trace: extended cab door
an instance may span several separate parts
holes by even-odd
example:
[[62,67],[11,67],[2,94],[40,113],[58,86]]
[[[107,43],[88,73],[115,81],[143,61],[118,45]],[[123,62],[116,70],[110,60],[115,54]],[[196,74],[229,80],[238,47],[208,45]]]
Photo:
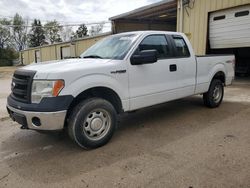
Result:
[[175,41],[169,36],[162,34],[152,34],[144,37],[136,49],[134,55],[143,50],[151,50],[155,49],[158,53],[158,61],[152,64],[132,65],[129,62],[129,81],[130,103],[130,110],[138,109],[144,107],[165,102],[186,96],[190,95],[194,93],[195,79],[196,63],[192,61],[190,57],[181,57],[177,56],[177,52],[176,48],[182,50],[178,48],[181,47],[180,42],[176,41],[176,44],[174,44]]
[[[196,64],[196,59],[193,53],[194,52],[189,50],[191,49],[192,51],[192,47],[188,40],[183,38],[181,35],[170,35],[168,36],[172,44],[174,52],[174,56],[171,60],[176,63],[175,81],[178,87],[177,94],[178,96],[182,97],[193,95],[195,91],[196,77],[196,73],[197,69]],[[183,95],[181,96],[179,92],[183,92]]]

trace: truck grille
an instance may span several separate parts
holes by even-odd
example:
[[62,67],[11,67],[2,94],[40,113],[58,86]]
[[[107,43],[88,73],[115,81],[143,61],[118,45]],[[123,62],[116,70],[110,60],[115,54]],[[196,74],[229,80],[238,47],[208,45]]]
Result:
[[11,86],[12,94],[11,92],[11,97],[16,100],[25,103],[30,103],[31,101],[31,93],[32,81],[34,76],[36,72],[35,71],[21,70],[16,70],[14,73]]

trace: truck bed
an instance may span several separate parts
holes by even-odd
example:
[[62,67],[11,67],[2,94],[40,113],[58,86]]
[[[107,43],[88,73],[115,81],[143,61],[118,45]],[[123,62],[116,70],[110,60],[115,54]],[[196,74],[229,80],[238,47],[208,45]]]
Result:
[[215,74],[218,70],[225,73],[225,79],[226,77],[225,84],[226,86],[231,84],[234,77],[235,72],[234,69],[235,63],[235,59],[234,55],[226,55],[220,54],[222,55],[214,55],[196,56],[197,67],[196,88],[195,93],[198,94],[206,92],[208,90],[211,80]]

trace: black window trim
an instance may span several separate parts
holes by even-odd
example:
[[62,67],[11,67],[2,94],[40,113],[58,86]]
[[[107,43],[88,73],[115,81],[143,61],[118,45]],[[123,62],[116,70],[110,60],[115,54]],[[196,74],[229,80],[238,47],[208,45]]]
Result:
[[[165,37],[166,40],[169,47],[170,55],[169,57],[159,58],[157,60],[161,60],[170,59],[174,58],[174,54],[173,47],[172,43],[166,35],[167,34],[151,34],[146,36],[145,36],[136,47],[131,56],[132,57],[136,52],[139,46],[144,39],[150,36],[161,36]],[[155,62],[157,63],[159,61]]]
[[[174,58],[176,59],[176,58],[180,59],[178,58],[190,58],[191,56],[191,54],[188,46],[185,40],[182,36],[178,35],[168,35],[167,38],[168,36],[171,42],[174,54]],[[177,53],[176,45],[174,41],[175,37],[176,38],[182,39],[187,47],[187,48],[189,55],[185,56],[178,56]]]

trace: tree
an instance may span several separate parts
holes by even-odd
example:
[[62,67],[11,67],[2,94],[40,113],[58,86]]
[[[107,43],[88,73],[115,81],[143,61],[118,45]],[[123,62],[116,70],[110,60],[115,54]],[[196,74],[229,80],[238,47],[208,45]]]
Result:
[[72,31],[72,27],[68,26],[65,26],[61,31],[61,33],[60,34],[63,41],[69,41],[73,38],[75,34],[73,30]]
[[18,58],[19,54],[12,48],[8,47],[6,48],[0,48],[0,66],[12,66],[13,62],[13,60],[19,59]]
[[59,23],[55,20],[53,21],[47,22],[44,26],[45,30],[45,34],[46,38],[50,43],[50,44],[54,44],[56,42],[62,42],[62,41],[60,34],[61,30],[62,32],[62,28]]
[[104,25],[103,23],[99,24],[96,25],[92,26],[91,25],[90,34],[91,36],[96,35],[102,32]]
[[23,50],[26,46],[27,44],[27,40],[28,30],[26,26],[28,23],[24,21],[24,20],[20,15],[16,13],[13,19],[13,23],[12,32],[13,38],[15,42],[15,46],[18,52],[19,51]]
[[77,38],[82,38],[86,36],[87,36],[88,32],[88,30],[85,24],[81,24],[83,25],[80,25],[76,31],[76,32],[74,37]]
[[28,41],[29,47],[35,47],[40,46],[44,44],[45,44],[45,32],[43,28],[42,27],[41,21],[35,19],[33,23],[32,24],[32,28],[29,35],[28,36]]
[[0,19],[0,48],[7,48],[5,47],[10,46],[11,41],[11,37],[10,28],[9,29],[8,25],[11,25],[11,21],[10,21],[6,19]]

